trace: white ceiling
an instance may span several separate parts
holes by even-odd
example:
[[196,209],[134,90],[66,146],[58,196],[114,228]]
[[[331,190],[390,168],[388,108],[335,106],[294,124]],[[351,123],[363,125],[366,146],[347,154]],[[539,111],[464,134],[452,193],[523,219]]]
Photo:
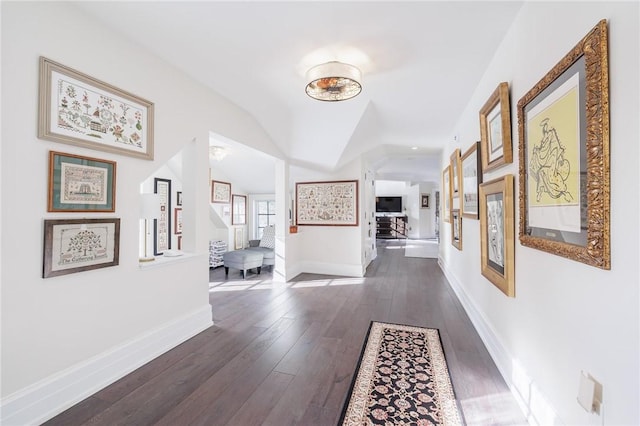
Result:
[[[518,1],[433,1],[279,2],[265,1],[129,2],[125,1],[99,2],[78,2],[82,9],[237,104],[255,117],[293,164],[325,170],[337,169],[362,154],[372,161],[378,179],[438,182],[440,154],[490,60],[522,4]],[[363,91],[357,98],[337,103],[315,101],[305,94],[305,73],[310,67],[331,60],[339,60],[359,67],[363,74]]]

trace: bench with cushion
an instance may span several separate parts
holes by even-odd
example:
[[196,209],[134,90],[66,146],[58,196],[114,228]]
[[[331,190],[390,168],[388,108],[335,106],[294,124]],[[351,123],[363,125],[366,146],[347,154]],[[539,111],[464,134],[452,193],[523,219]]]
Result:
[[223,258],[225,272],[225,276],[228,276],[229,268],[239,269],[241,272],[243,280],[246,276],[246,271],[250,269],[256,268],[259,275],[263,264],[263,255],[260,251],[242,250],[236,250],[224,253]]

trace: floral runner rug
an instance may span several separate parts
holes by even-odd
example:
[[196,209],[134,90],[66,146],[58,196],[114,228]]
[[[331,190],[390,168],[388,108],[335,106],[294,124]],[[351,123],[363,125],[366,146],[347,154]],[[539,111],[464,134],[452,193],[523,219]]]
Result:
[[339,425],[347,426],[362,425],[462,425],[463,421],[456,402],[438,330],[427,328],[378,322],[372,321],[349,394],[345,402]]

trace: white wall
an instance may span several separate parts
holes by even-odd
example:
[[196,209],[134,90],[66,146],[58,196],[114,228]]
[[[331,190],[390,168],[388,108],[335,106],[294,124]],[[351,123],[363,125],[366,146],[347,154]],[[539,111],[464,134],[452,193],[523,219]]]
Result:
[[[502,371],[525,407],[533,424],[591,424],[640,425],[639,340],[639,231],[638,210],[639,192],[638,151],[639,83],[639,3],[589,2],[544,3],[527,2],[507,35],[453,132],[459,135],[460,144],[451,142],[443,154],[443,168],[449,161],[448,155],[456,148],[465,149],[480,138],[478,112],[500,81],[510,82],[512,137],[514,144],[514,163],[484,175],[485,181],[508,173],[518,176],[517,101],[536,83],[603,18],[609,19],[609,40],[611,183],[611,271],[605,271],[554,255],[515,244],[515,298],[507,298],[480,274],[479,221],[463,218],[463,251],[451,250],[451,244],[441,244],[441,263],[451,283],[457,291]],[[589,373],[603,384],[604,418],[586,413],[576,402],[581,369]],[[442,241],[450,241],[450,227],[442,226]]]
[[298,226],[298,233],[289,236],[296,251],[295,255],[287,259],[287,278],[291,278],[300,273],[304,272],[322,274],[354,276],[363,276],[365,266],[363,256],[364,252],[363,221],[363,201],[362,181],[365,171],[361,160],[356,160],[333,172],[321,172],[307,169],[291,168],[290,181],[292,191],[295,195],[295,182],[327,181],[336,180],[358,180],[359,190],[359,215],[358,226]]
[[[2,219],[1,260],[2,394],[3,424],[38,423],[211,324],[211,313],[208,301],[208,234],[196,231],[208,227],[208,132],[213,131],[274,155],[280,152],[253,119],[232,103],[191,80],[164,62],[114,33],[67,3],[2,2],[2,114],[1,215]],[[149,161],[37,139],[38,61],[40,54],[155,102],[155,161]],[[140,269],[138,265],[139,184],[184,147],[192,166],[183,172],[185,213],[184,238],[194,256],[150,268]],[[43,219],[86,217],[117,217],[121,219],[120,261],[118,266],[46,279],[41,279],[42,263]],[[47,214],[47,162],[49,149],[117,161],[116,210],[114,214]],[[134,358],[126,358],[136,344],[139,350]],[[92,374],[83,374],[88,365]]]

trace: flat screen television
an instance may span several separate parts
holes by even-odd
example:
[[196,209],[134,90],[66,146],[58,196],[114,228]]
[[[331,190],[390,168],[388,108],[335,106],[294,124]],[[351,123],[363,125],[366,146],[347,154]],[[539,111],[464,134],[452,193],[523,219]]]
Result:
[[390,196],[388,197],[376,197],[376,212],[383,213],[402,213],[402,196]]

